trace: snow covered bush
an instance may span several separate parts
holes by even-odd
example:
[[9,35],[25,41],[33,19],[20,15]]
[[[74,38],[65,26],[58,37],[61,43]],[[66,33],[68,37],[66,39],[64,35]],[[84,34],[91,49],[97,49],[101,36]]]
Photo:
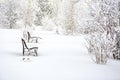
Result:
[[90,6],[91,10],[90,14],[93,19],[93,24],[89,25],[88,25],[92,31],[92,32],[89,33],[89,38],[87,40],[89,45],[88,50],[89,53],[93,53],[94,57],[94,61],[99,64],[102,64],[107,62],[107,58],[110,57],[110,54],[113,54],[114,50],[113,50],[115,47],[115,51],[119,52],[116,46],[117,46],[117,43],[116,42],[120,41],[116,39],[120,38],[118,36],[117,38],[116,30],[114,29],[118,29],[118,13],[117,13],[118,11],[117,2],[113,0],[93,0],[92,6],[91,4]]
[[120,31],[116,31],[115,34],[115,40],[113,41],[115,41],[112,47],[112,51],[113,55],[112,53],[114,59],[116,59],[120,60]]
[[114,49],[116,48],[114,48],[115,46],[116,41],[116,37],[115,33],[112,39],[111,36],[112,35],[107,35],[107,32],[100,33],[96,32],[94,33],[93,33],[89,36],[90,37],[86,39],[89,45],[87,48],[88,49],[88,53],[92,56],[93,61],[97,63],[98,64],[106,64],[107,62],[107,58],[112,56],[110,55],[112,54]]

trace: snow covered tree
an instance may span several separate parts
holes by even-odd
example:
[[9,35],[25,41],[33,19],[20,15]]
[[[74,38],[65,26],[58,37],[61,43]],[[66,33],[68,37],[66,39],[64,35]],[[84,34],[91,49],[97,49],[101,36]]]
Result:
[[24,1],[24,5],[23,3],[21,7],[22,12],[20,12],[21,18],[24,24],[24,28],[30,29],[34,23],[35,17],[35,11],[34,2],[31,0],[27,1]]
[[118,1],[118,5],[119,17],[119,27],[120,25],[120,1]]
[[[75,31],[74,32],[78,34],[87,34],[91,32],[92,31],[89,26],[91,24],[93,23],[91,22],[90,24],[90,22],[92,19],[90,15],[88,14],[90,14],[90,10],[89,5],[91,2],[91,0],[82,0],[78,2],[74,5],[74,16],[73,14],[74,21]],[[89,21],[89,25],[88,24],[88,19]]]
[[[94,31],[90,33],[90,36],[87,41],[88,41],[89,47],[88,46],[88,51],[89,53],[93,53],[93,54],[95,57],[94,61],[99,64],[104,63],[108,62],[107,61],[107,57],[108,57],[110,53],[112,53],[113,50],[110,50],[114,47],[112,46],[116,46],[116,33],[115,29],[117,28],[118,24],[118,11],[117,2],[113,0],[93,0],[93,2],[91,6],[90,4],[91,9],[91,13],[90,14],[93,19],[92,22],[94,24],[89,25],[91,30]],[[94,26],[94,27],[91,26],[95,25]],[[88,22],[89,24],[89,21]]]
[[34,0],[26,0],[24,1],[25,0],[21,1],[21,5],[22,3],[20,10],[22,12],[19,12],[20,16],[20,22],[21,20],[20,24],[21,22],[23,29],[23,36],[26,41],[28,41],[28,36],[27,32],[30,32],[31,33],[34,28],[35,12],[35,8],[36,8]]
[[38,25],[42,25],[42,20],[45,16],[49,16],[50,17],[52,13],[52,8],[50,3],[49,0],[37,0],[37,3],[38,9],[36,13],[36,17],[35,24]]
[[74,12],[74,5],[80,1],[78,0],[68,0],[70,1],[66,1],[66,7],[65,11],[66,9],[65,14],[65,23],[64,27],[66,34],[74,34],[76,31],[75,23],[74,20],[75,22],[74,15],[75,15]]
[[15,0],[5,0],[1,5],[0,11],[2,20],[1,21],[1,25],[5,27],[6,28],[10,28],[11,29],[16,27],[16,22],[18,18],[17,11],[18,4],[17,3]]

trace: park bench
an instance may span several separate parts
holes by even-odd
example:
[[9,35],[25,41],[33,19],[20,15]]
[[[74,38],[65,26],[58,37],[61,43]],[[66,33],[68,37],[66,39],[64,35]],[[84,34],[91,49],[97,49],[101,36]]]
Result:
[[38,43],[38,40],[43,38],[39,37],[35,37],[31,36],[30,32],[27,32],[28,38],[28,42],[33,43],[31,42]]
[[38,47],[31,47],[29,48],[26,43],[24,39],[20,39],[22,40],[23,54],[24,57],[25,53],[28,55],[28,56],[34,53],[34,56],[37,56],[38,54],[37,55]]

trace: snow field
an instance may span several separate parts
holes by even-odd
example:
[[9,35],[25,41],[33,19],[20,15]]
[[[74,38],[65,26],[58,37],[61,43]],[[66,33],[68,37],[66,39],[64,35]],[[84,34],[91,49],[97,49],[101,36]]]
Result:
[[[90,56],[88,54],[84,44],[85,44],[84,36],[70,36],[58,35],[52,32],[46,32],[42,31],[33,33],[43,38],[38,44],[33,44],[36,45],[39,47],[39,48],[37,57],[33,56],[22,56],[22,45],[21,41],[22,33],[20,30],[13,30],[1,29],[0,32],[0,80],[120,80],[120,75],[119,77],[120,71],[120,62],[116,60],[112,60],[110,59],[106,65],[100,65],[96,64],[92,61]],[[28,57],[30,60],[23,61],[23,58],[27,59]]]

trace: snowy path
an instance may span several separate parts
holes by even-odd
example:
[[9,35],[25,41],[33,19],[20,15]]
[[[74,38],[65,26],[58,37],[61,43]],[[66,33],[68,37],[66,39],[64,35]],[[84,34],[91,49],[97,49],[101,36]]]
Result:
[[120,80],[120,75],[119,77],[120,71],[120,61],[110,60],[109,61],[107,65],[98,65],[93,62],[90,57],[87,53],[87,50],[85,49],[84,40],[83,36],[74,36],[76,37],[71,36],[55,35],[57,34],[46,32],[39,32],[41,33],[37,34],[43,38],[37,46],[39,46],[38,57],[30,56],[30,62],[23,62],[22,59],[23,58],[22,53],[21,37],[22,35],[21,31],[15,30],[0,30],[0,80]]

